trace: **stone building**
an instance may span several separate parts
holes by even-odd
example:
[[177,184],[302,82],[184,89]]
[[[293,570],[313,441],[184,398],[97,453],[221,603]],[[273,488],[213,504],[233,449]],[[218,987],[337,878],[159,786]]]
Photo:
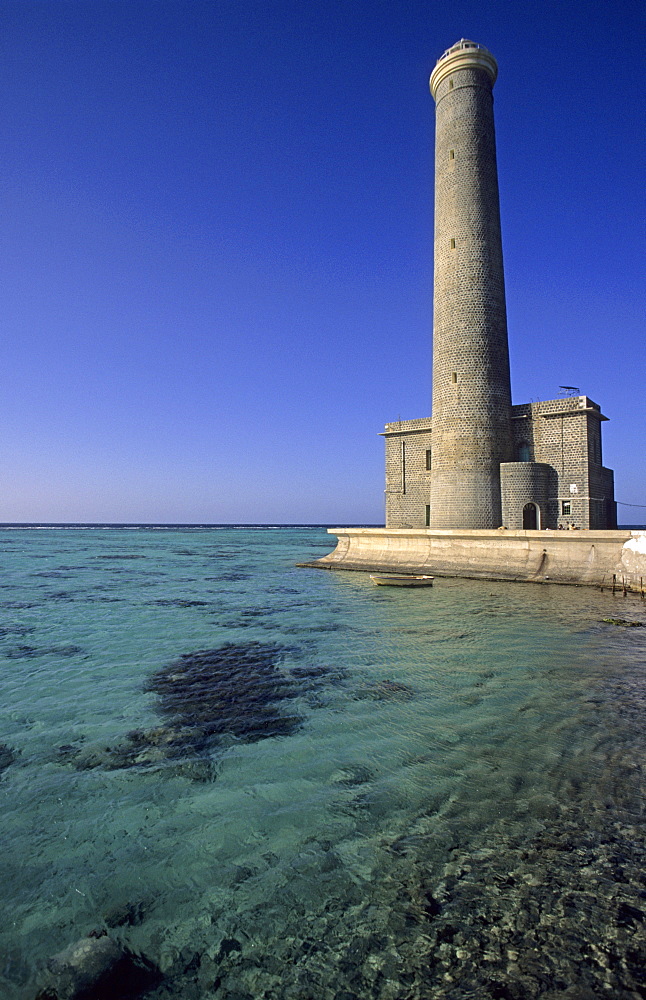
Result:
[[484,47],[463,39],[443,54],[430,76],[430,89],[436,103],[433,371],[433,417],[386,424],[386,526],[462,529],[579,527],[601,529],[616,527],[613,474],[602,465],[601,422],[605,420],[598,405],[583,395],[529,404],[512,405],[492,93],[497,74],[496,60]]

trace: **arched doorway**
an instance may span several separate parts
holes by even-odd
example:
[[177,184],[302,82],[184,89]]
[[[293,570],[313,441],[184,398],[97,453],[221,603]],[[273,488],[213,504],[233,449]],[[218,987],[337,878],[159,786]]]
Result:
[[528,502],[523,508],[523,530],[538,530],[540,527],[540,512],[538,506],[532,502]]

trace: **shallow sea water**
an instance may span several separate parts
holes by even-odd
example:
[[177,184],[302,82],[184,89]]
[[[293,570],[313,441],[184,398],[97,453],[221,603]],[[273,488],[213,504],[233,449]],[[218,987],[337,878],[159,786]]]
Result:
[[[646,622],[643,600],[582,588],[439,579],[424,591],[375,588],[366,574],[299,569],[294,564],[329,552],[333,541],[322,528],[84,529],[0,530],[0,826],[3,848],[0,995],[7,1000],[33,1000],[49,956],[102,927],[162,969],[165,979],[150,997],[193,1000],[402,1000],[645,997],[643,806],[644,708],[646,701],[646,628],[624,628],[601,622],[611,616]],[[222,725],[211,739],[195,738],[186,709],[179,743],[163,742],[174,725],[150,681],[161,670],[177,685],[177,665],[186,654],[226,647],[230,661],[259,662],[259,698],[246,685],[237,699],[216,670]],[[253,736],[230,720],[254,719]]]

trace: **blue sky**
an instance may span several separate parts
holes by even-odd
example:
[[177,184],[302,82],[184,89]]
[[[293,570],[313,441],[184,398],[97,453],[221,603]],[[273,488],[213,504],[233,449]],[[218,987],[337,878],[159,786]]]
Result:
[[[514,403],[556,397],[561,384],[579,386],[611,419],[604,427],[604,463],[615,469],[617,500],[646,505],[646,438],[643,252],[643,25],[638,2],[437,2],[433,0],[84,0],[0,0],[1,251],[2,401],[0,521],[383,522],[383,423],[430,413],[432,300],[433,106],[427,79],[440,54],[462,36],[485,44],[500,63],[495,102]],[[644,522],[646,511],[619,506],[619,523]]]

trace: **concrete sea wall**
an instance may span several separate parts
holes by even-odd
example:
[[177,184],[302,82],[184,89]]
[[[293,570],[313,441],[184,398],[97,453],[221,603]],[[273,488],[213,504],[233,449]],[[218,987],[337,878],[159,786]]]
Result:
[[585,585],[622,588],[639,593],[646,593],[646,533],[617,530],[542,531],[504,530],[348,528],[328,529],[338,539],[336,549],[326,556],[303,565],[327,569],[428,573],[443,576]]

